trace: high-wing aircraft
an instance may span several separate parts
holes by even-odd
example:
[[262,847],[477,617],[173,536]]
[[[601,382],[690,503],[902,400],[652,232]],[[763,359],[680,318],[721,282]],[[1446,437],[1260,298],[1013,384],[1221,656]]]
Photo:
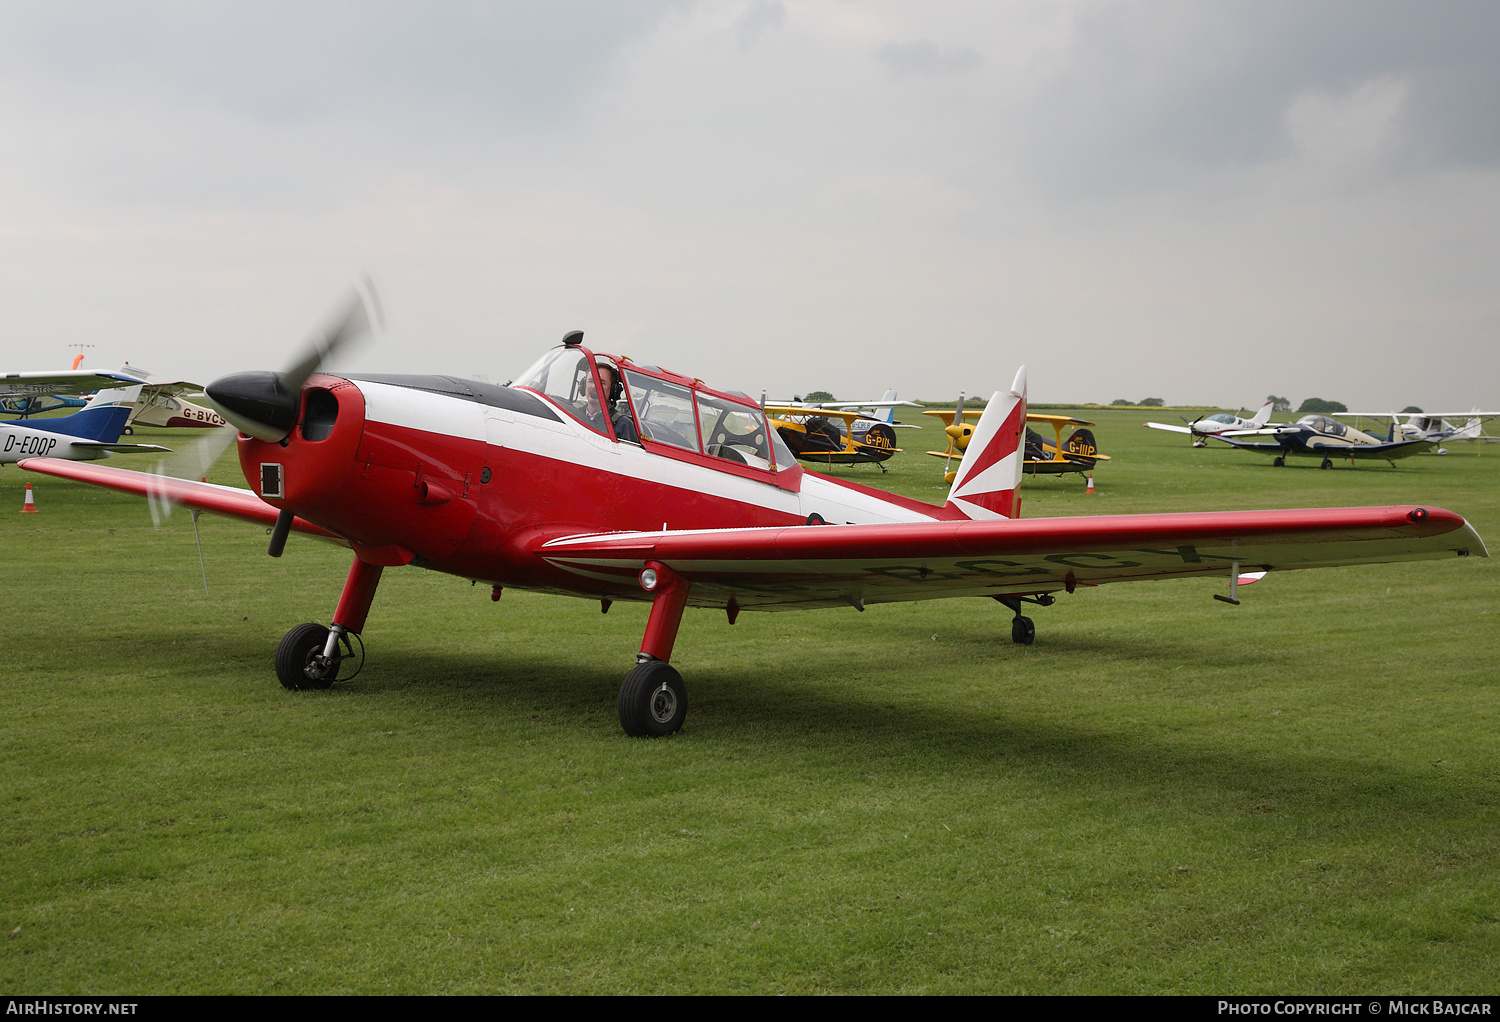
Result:
[[1238,448],[1271,455],[1275,466],[1283,466],[1288,456],[1302,456],[1320,458],[1320,469],[1332,468],[1334,457],[1347,458],[1352,463],[1356,460],[1387,460],[1393,467],[1395,460],[1436,446],[1436,441],[1422,439],[1382,440],[1325,415],[1311,414],[1302,417],[1294,424],[1267,428],[1274,431],[1275,441],[1245,441],[1228,432],[1210,437]]
[[1275,433],[1277,427],[1267,428],[1272,411],[1274,402],[1267,400],[1252,419],[1244,419],[1232,413],[1224,412],[1207,415],[1191,421],[1184,420],[1186,425],[1176,425],[1149,421],[1145,423],[1146,427],[1192,435],[1194,447],[1206,446],[1206,438],[1223,435],[1236,436]]
[[[1095,423],[1068,416],[1027,413],[1023,454],[1023,473],[1059,475],[1071,472],[1090,474],[1098,461],[1109,461],[1109,456],[1100,454],[1091,428]],[[945,451],[927,451],[928,455],[947,459],[948,464],[963,458],[976,428],[975,422],[983,413],[979,411],[963,411],[961,402],[956,410],[927,410],[923,414],[938,417],[943,423],[948,442]],[[1029,424],[1046,425],[1054,431],[1054,439],[1050,444],[1043,435],[1029,428]],[[956,473],[950,470],[945,473],[945,481],[952,482]],[[1065,429],[1073,430],[1065,441],[1062,434]],[[955,420],[961,416],[963,421],[955,426]]]
[[81,408],[87,405],[87,398],[55,394],[35,394],[37,395],[6,397],[0,399],[0,412],[23,418],[65,408]]
[[1012,639],[1029,644],[1035,634],[1023,604],[1050,605],[1057,594],[1114,581],[1219,576],[1231,586],[1261,571],[1488,554],[1475,530],[1450,510],[1411,506],[1021,519],[1011,517],[1022,466],[1026,372],[990,399],[943,506],[932,505],[819,474],[797,464],[753,398],[662,368],[592,351],[575,330],[508,387],[445,376],[337,375],[318,371],[326,354],[363,330],[371,315],[358,302],[287,371],[238,373],[210,383],[207,396],[237,428],[239,461],[251,490],[96,466],[30,458],[23,468],[167,500],[273,527],[269,553],[280,556],[292,530],[347,545],[355,555],[329,628],[312,622],[291,628],[275,653],[276,674],[288,688],[325,688],[364,656],[353,651],[385,568],[408,564],[486,583],[497,600],[506,586],[597,599],[649,602],[643,642],[617,698],[621,726],[630,735],[666,735],[681,728],[688,705],[683,680],[670,661],[686,606],[717,608],[731,625],[742,611],[795,610],[962,596],[991,597],[1013,611]]
[[130,415],[125,431],[128,435],[136,425],[170,428],[219,428],[227,426],[228,422],[214,410],[183,399],[180,395],[201,393],[203,386],[185,381],[167,383],[147,383]]
[[[1354,412],[1333,413],[1338,419],[1353,418],[1355,427],[1361,427],[1363,418],[1387,419],[1398,424],[1401,437],[1405,439],[1420,439],[1441,443],[1464,440],[1484,439],[1483,423],[1490,418],[1500,416],[1500,412],[1485,412],[1476,408],[1467,412],[1409,413],[1406,423],[1400,423],[1396,413]],[[1447,420],[1464,420],[1464,425],[1457,425]],[[1445,454],[1446,450],[1440,449],[1436,453]]]
[[58,371],[0,374],[0,412],[24,418],[63,408],[83,408],[88,398],[73,396],[91,393],[101,388],[116,387],[122,382],[135,382],[132,375],[78,371],[84,356],[80,353],[74,359],[69,371]]
[[0,373],[0,398],[7,399],[42,396],[84,394],[102,389],[113,389],[142,382],[139,378],[123,373],[110,373],[74,369],[63,371]]
[[[98,391],[81,410],[66,416],[0,422],[0,465],[31,457],[47,457],[80,461],[107,458],[113,453],[167,452],[169,448],[148,444],[118,443],[119,438],[141,389],[141,382],[120,374],[84,373],[71,371],[56,373],[19,373],[0,376],[0,394],[22,396],[92,389],[103,385],[110,388]],[[27,387],[42,388],[27,391]]]
[[886,472],[883,462],[902,449],[897,447],[893,424],[869,418],[864,413],[806,406],[766,404],[763,409],[771,416],[770,423],[796,458],[809,462],[829,465],[875,463]]

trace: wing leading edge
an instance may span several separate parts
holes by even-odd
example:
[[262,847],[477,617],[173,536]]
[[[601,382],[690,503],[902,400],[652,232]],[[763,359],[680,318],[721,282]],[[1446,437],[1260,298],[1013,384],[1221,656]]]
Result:
[[534,551],[554,565],[586,577],[615,581],[627,580],[654,559],[691,581],[690,604],[725,607],[732,597],[740,608],[771,610],[954,597],[1034,594],[1104,583],[1228,574],[1236,561],[1242,572],[1337,566],[1488,554],[1481,539],[1461,516],[1440,508],[1386,507],[1106,516],[1068,518],[602,534],[553,539]]
[[[31,458],[18,462],[19,467],[27,470],[87,483],[266,526],[274,526],[278,511],[250,490],[92,464],[45,458]],[[347,542],[342,538],[300,518],[294,518],[292,531],[340,543]]]

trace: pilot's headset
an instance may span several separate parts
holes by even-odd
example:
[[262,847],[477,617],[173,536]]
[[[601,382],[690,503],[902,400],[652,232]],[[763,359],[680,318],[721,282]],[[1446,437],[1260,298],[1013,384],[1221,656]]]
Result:
[[607,368],[612,371],[612,379],[607,396],[608,406],[613,407],[623,395],[623,374],[619,367],[610,359],[596,356],[596,365],[601,373]]

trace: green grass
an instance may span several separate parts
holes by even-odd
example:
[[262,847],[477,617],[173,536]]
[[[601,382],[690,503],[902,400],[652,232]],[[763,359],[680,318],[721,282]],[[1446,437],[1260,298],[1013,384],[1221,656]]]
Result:
[[[328,618],[347,567],[348,552],[294,537],[281,561],[265,558],[262,530],[201,518],[211,595],[205,598],[187,514],[154,531],[141,500],[13,470],[0,471],[6,625],[0,632],[6,714],[0,725],[0,930],[0,988],[29,992],[1492,992],[1500,941],[1495,562],[1481,559],[1278,574],[1245,591],[1238,609],[1209,599],[1222,585],[1202,580],[1084,590],[1036,613],[1037,644],[1013,646],[1005,611],[978,599],[774,615],[688,612],[674,659],[689,683],[688,726],[668,741],[629,740],[620,733],[613,700],[644,628],[645,607],[505,593],[414,569],[388,571],[366,630],[371,659],[360,678],[327,692],[287,693],[274,682],[270,655],[290,624]],[[1141,429],[1141,411],[1088,410],[1109,463],[1088,497],[1079,478],[1026,480],[1025,516],[1418,501],[1463,512],[1492,543],[1500,534],[1500,449],[1327,471],[1232,451],[1191,450],[1184,439]],[[945,491],[930,429],[889,464],[832,473],[939,502]],[[42,514],[15,515],[30,479]],[[227,459],[211,478],[239,481]]]

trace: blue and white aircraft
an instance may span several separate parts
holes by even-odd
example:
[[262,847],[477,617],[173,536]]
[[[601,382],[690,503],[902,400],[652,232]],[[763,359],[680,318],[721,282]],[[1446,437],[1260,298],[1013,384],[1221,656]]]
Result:
[[116,452],[147,453],[165,453],[171,449],[152,444],[118,443],[119,438],[140,394],[142,382],[125,375],[71,371],[52,373],[17,373],[0,375],[0,397],[20,397],[81,391],[109,385],[111,389],[101,390],[80,410],[70,415],[48,418],[0,422],[0,465],[13,463],[23,458],[39,456],[81,461],[105,458]]
[[1275,466],[1283,466],[1290,455],[1320,458],[1320,469],[1332,468],[1334,458],[1347,458],[1351,465],[1357,460],[1386,460],[1394,467],[1395,460],[1436,446],[1436,441],[1421,439],[1394,439],[1394,435],[1384,440],[1361,431],[1326,415],[1310,414],[1300,418],[1295,424],[1267,427],[1262,431],[1276,434],[1274,442],[1254,442],[1237,439],[1228,433],[1210,437],[1238,448],[1271,455]]
[[8,397],[0,398],[0,412],[25,418],[34,415],[65,408],[81,408],[86,406],[88,398],[48,394]]

